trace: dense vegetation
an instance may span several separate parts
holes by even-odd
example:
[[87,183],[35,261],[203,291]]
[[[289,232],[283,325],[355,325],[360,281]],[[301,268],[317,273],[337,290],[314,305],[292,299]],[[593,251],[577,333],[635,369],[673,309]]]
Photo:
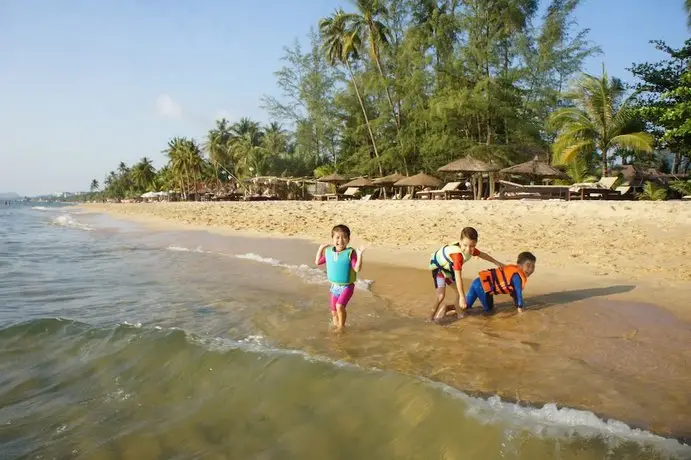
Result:
[[[433,172],[444,164],[466,155],[507,165],[528,159],[539,153],[581,175],[605,175],[614,162],[634,163],[679,172],[688,170],[691,149],[691,39],[680,50],[655,42],[670,58],[663,62],[632,65],[633,88],[607,75],[582,75],[583,60],[601,52],[588,38],[588,31],[575,28],[574,14],[582,0],[550,0],[543,15],[539,15],[539,0],[353,0],[347,10],[339,9],[316,24],[304,48],[298,41],[284,50],[283,66],[275,72],[278,91],[261,99],[272,123],[266,127],[246,117],[235,123],[219,119],[201,143],[185,137],[171,139],[165,151],[169,163],[156,172],[147,157],[131,167],[123,163],[102,182],[92,181],[91,191],[115,198],[138,195],[146,191],[169,190],[190,191],[202,184],[219,187],[231,177],[270,175],[289,176],[319,175],[337,171],[348,174],[379,175],[397,171],[402,173]],[[673,152],[671,165],[657,152],[663,149]]]

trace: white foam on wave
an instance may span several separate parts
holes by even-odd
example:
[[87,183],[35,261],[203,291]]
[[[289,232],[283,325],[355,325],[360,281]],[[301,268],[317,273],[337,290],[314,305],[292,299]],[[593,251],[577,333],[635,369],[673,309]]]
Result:
[[61,211],[60,210],[60,208],[54,207],[34,206],[31,209],[39,211],[50,212],[50,211],[55,212]]
[[[254,253],[238,254],[233,255],[219,252],[206,251],[200,246],[194,249],[178,246],[171,245],[165,249],[177,252],[184,252],[208,254],[212,254],[222,256],[232,256],[236,258],[269,265],[287,270],[291,273],[299,277],[304,281],[311,284],[324,284],[329,283],[323,270],[304,264],[297,265],[287,264],[277,259],[262,256]],[[358,279],[356,282],[356,287],[361,290],[369,291],[374,281]]]
[[202,253],[206,253],[206,251],[203,251],[201,247],[197,247],[196,249],[192,249],[184,247],[176,246],[169,246],[165,249],[172,251],[179,252],[191,252]]
[[600,437],[611,446],[615,446],[624,441],[631,441],[655,447],[673,455],[691,456],[691,446],[685,445],[674,439],[663,437],[642,429],[634,428],[618,420],[603,420],[593,412],[565,407],[559,407],[554,403],[548,403],[540,407],[522,406],[516,403],[504,401],[497,395],[486,398],[471,396],[450,386],[419,377],[420,380],[440,389],[453,397],[463,400],[467,405],[466,413],[482,423],[502,424],[515,431],[528,431],[536,437],[545,438],[572,439],[576,436],[589,438]]
[[[265,257],[252,253],[247,253],[234,256],[238,258],[266,264],[285,269],[298,276],[305,281],[312,284],[323,284],[328,283],[325,272],[322,270],[305,264],[297,265],[286,264],[276,259]],[[358,279],[356,282],[356,287],[361,290],[369,291],[374,281]]]
[[91,231],[92,229],[91,227],[76,220],[69,214],[63,214],[53,219],[53,225],[61,226],[83,230],[87,231]]

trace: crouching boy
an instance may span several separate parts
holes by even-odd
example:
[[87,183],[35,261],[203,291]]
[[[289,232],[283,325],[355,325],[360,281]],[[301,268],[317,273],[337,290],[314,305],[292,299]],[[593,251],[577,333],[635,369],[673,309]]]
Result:
[[523,252],[518,255],[516,264],[507,265],[502,267],[485,270],[480,272],[478,277],[472,283],[466,297],[466,304],[468,308],[471,308],[475,301],[479,300],[485,312],[491,311],[494,306],[494,295],[507,294],[511,296],[518,311],[522,312],[524,308],[523,292],[528,278],[535,270],[536,257],[530,252]]

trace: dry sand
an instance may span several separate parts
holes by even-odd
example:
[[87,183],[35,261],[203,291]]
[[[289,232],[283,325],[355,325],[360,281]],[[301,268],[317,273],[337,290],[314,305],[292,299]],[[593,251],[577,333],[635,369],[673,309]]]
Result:
[[379,261],[425,269],[431,253],[443,243],[457,240],[462,226],[474,226],[480,234],[478,248],[506,262],[513,262],[519,251],[530,250],[538,256],[538,268],[531,284],[569,283],[605,285],[617,280],[637,285],[637,299],[650,300],[652,289],[656,289],[654,302],[673,310],[685,318],[691,318],[691,307],[686,307],[691,290],[691,202],[530,201],[384,201],[316,202],[281,201],[269,202],[87,204],[84,209],[154,224],[182,224],[186,227],[265,236],[287,236],[329,241],[331,226],[346,223],[353,233],[353,244],[370,246],[370,256]]

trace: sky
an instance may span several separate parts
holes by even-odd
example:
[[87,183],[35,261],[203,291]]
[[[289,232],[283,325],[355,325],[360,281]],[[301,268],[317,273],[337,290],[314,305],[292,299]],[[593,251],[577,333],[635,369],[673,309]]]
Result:
[[[280,95],[273,73],[280,68],[283,47],[303,39],[319,19],[333,12],[338,5],[351,9],[349,0],[127,0],[109,1],[87,0],[0,0],[0,192],[15,192],[26,196],[87,189],[93,177],[100,181],[122,161],[131,164],[148,155],[158,168],[166,162],[162,152],[171,136],[202,136],[220,116],[235,121],[244,116],[265,122],[269,119],[260,106],[262,95]],[[604,53],[587,60],[584,71],[599,74],[604,61],[609,74],[631,81],[627,68],[634,62],[656,61],[665,58],[647,42],[658,38],[677,48],[689,37],[681,0],[585,0],[575,13],[579,28],[590,28],[590,39],[601,47]]]

